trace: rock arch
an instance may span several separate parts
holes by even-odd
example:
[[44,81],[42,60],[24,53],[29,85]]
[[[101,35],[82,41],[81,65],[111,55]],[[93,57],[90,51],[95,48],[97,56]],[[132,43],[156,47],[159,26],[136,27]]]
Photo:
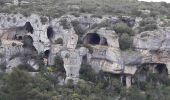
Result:
[[88,44],[97,45],[104,45],[108,46],[107,39],[105,37],[101,37],[99,34],[95,33],[88,33],[83,40],[84,44]]
[[96,33],[89,33],[91,34],[87,34],[87,35],[84,39],[84,43],[87,44],[97,45],[100,44],[100,36]]

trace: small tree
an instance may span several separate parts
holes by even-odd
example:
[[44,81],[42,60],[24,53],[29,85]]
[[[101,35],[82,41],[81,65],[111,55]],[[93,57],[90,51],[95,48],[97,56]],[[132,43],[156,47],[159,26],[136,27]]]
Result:
[[131,48],[131,47],[133,43],[133,41],[131,37],[126,33],[125,33],[121,35],[119,39],[119,45],[121,50],[126,50],[130,48]]
[[126,33],[130,35],[134,35],[134,34],[133,30],[129,27],[128,28],[127,24],[123,23],[117,23],[117,24],[113,26],[113,28],[115,31],[117,33],[121,35],[121,34]]

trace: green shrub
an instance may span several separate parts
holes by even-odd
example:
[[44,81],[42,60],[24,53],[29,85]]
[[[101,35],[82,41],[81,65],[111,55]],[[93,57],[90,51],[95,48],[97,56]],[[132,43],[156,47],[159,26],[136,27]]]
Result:
[[28,64],[22,64],[17,67],[21,70],[23,70],[31,72],[35,72],[36,71],[33,67]]
[[126,100],[146,100],[146,98],[145,94],[141,93],[139,89],[135,87],[131,87],[133,88],[130,88],[126,95]]
[[8,74],[7,74],[3,77],[3,81],[5,85],[4,84],[1,88],[0,86],[0,100],[48,100],[50,99],[50,95],[45,91],[48,91],[52,89],[50,85],[48,80],[47,80],[42,77],[37,77],[39,76],[34,77],[30,76],[31,75],[27,72],[22,70],[16,69],[14,69],[12,73]]
[[120,36],[119,41],[119,45],[121,50],[126,50],[131,48],[133,43],[132,37],[131,37],[126,33],[124,33]]
[[62,56],[56,55],[55,60],[54,59],[55,63],[54,67],[56,67],[56,70],[59,72],[65,73],[64,64],[63,59],[60,57]]
[[135,16],[141,16],[142,14],[142,12],[137,9],[132,9],[131,14]]
[[134,35],[134,34],[133,30],[129,27],[128,28],[127,24],[123,23],[117,23],[114,27],[113,25],[113,30],[114,28],[115,32],[119,34],[126,33],[130,35]]
[[45,17],[42,16],[40,17],[41,21],[42,24],[46,24],[48,21],[49,20]]
[[90,65],[86,64],[82,64],[80,71],[80,78],[85,80],[88,81],[95,81],[95,78],[96,74]]
[[147,18],[143,19],[139,24],[140,24],[139,30],[140,32],[147,31],[152,31],[158,28],[157,25],[156,21],[152,18]]

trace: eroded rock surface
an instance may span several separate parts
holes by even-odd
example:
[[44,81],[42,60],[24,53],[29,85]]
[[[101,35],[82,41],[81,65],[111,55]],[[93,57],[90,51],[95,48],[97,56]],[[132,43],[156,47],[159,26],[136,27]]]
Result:
[[[42,22],[41,18],[42,16],[32,14],[31,16],[25,17],[20,14],[6,14],[0,13],[0,27],[1,45],[0,52],[1,56],[0,59],[0,63],[8,65],[6,70],[11,70],[11,68],[16,67],[20,64],[24,63],[20,58],[21,56],[25,56],[29,55],[33,56],[42,53],[44,54],[44,60],[47,66],[51,66],[55,64],[55,60],[56,54],[60,54],[64,63],[64,67],[66,72],[66,76],[65,83],[70,79],[74,80],[75,83],[78,82],[79,76],[79,72],[83,60],[86,59],[86,63],[90,64],[97,74],[100,70],[111,73],[116,74],[121,76],[123,74],[128,77],[126,78],[128,88],[131,84],[131,76],[133,76],[138,69],[140,65],[145,64],[153,64],[152,68],[160,67],[164,64],[166,66],[169,74],[170,68],[170,33],[170,28],[161,28],[157,30],[153,31],[149,31],[143,32],[134,36],[133,45],[133,50],[129,51],[121,51],[119,47],[119,37],[114,30],[103,25],[103,22],[108,22],[110,26],[120,22],[124,22],[130,27],[134,28],[138,27],[140,17],[135,19],[131,17],[126,16],[121,18],[110,16],[104,16],[101,18],[93,17],[87,14],[77,17],[70,15],[66,15],[59,18],[50,19],[47,17],[43,16],[46,20],[46,22]],[[31,65],[33,69],[38,70],[39,67],[35,60],[31,58],[27,59],[27,64]]]

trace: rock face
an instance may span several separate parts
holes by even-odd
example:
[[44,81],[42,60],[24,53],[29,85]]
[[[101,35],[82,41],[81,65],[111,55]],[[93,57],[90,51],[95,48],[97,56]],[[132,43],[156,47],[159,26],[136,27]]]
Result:
[[70,79],[71,79],[76,83],[78,82],[79,76],[79,72],[81,65],[82,61],[82,57],[86,54],[87,54],[87,49],[83,47],[80,47],[82,48],[70,50],[64,51],[61,52],[62,57],[64,61],[64,67],[66,71],[66,82]]
[[[133,45],[134,51],[121,51],[119,47],[119,38],[115,31],[105,26],[100,24],[107,21],[111,26],[119,22],[123,22],[130,26],[135,28],[137,25],[136,19],[127,16],[121,18],[109,16],[103,16],[103,18],[97,18],[90,15],[84,15],[77,17],[70,15],[66,15],[59,18],[51,19],[51,20],[43,16],[46,20],[46,22],[42,22],[42,18],[40,16],[32,14],[31,16],[25,17],[20,14],[4,14],[0,13],[0,30],[1,42],[0,55],[1,53],[0,62],[2,64],[7,64],[7,70],[11,71],[13,67],[17,67],[18,65],[23,63],[21,55],[30,55],[43,53],[45,55],[44,58],[48,66],[51,66],[55,64],[55,60],[56,54],[60,54],[63,60],[64,64],[64,68],[66,72],[66,76],[65,83],[71,78],[77,84],[79,77],[79,72],[81,65],[83,61],[92,66],[96,73],[102,70],[102,71],[111,73],[119,75],[126,75],[126,83],[128,87],[131,85],[131,76],[135,74],[139,66],[143,64],[150,65],[154,69],[158,67],[166,67],[168,72],[170,71],[170,42],[170,28],[166,28],[153,31],[149,31],[138,34],[134,37]],[[31,65],[33,69],[38,70],[39,66],[34,59],[27,59],[27,64]],[[100,27],[96,27],[96,25],[100,25]],[[79,33],[86,33],[82,34]]]
[[170,34],[170,29],[168,28],[163,28],[165,29],[161,29],[153,31],[144,32],[138,35],[134,38],[134,45],[136,48],[140,53],[142,57],[142,58],[141,62],[144,63],[148,63],[165,64],[169,73],[170,69],[169,63],[170,59],[169,52],[170,50],[169,45],[170,41],[170,37],[169,32]]
[[83,39],[84,44],[86,44],[90,46],[93,50],[92,54],[89,54],[90,57],[88,61],[89,61],[90,64],[96,72],[99,72],[101,70],[108,72],[117,73],[121,73],[123,69],[123,63],[121,59],[121,54],[119,48],[118,36],[117,35],[113,30],[107,30],[106,28],[102,28],[96,31],[90,31],[86,33]]

